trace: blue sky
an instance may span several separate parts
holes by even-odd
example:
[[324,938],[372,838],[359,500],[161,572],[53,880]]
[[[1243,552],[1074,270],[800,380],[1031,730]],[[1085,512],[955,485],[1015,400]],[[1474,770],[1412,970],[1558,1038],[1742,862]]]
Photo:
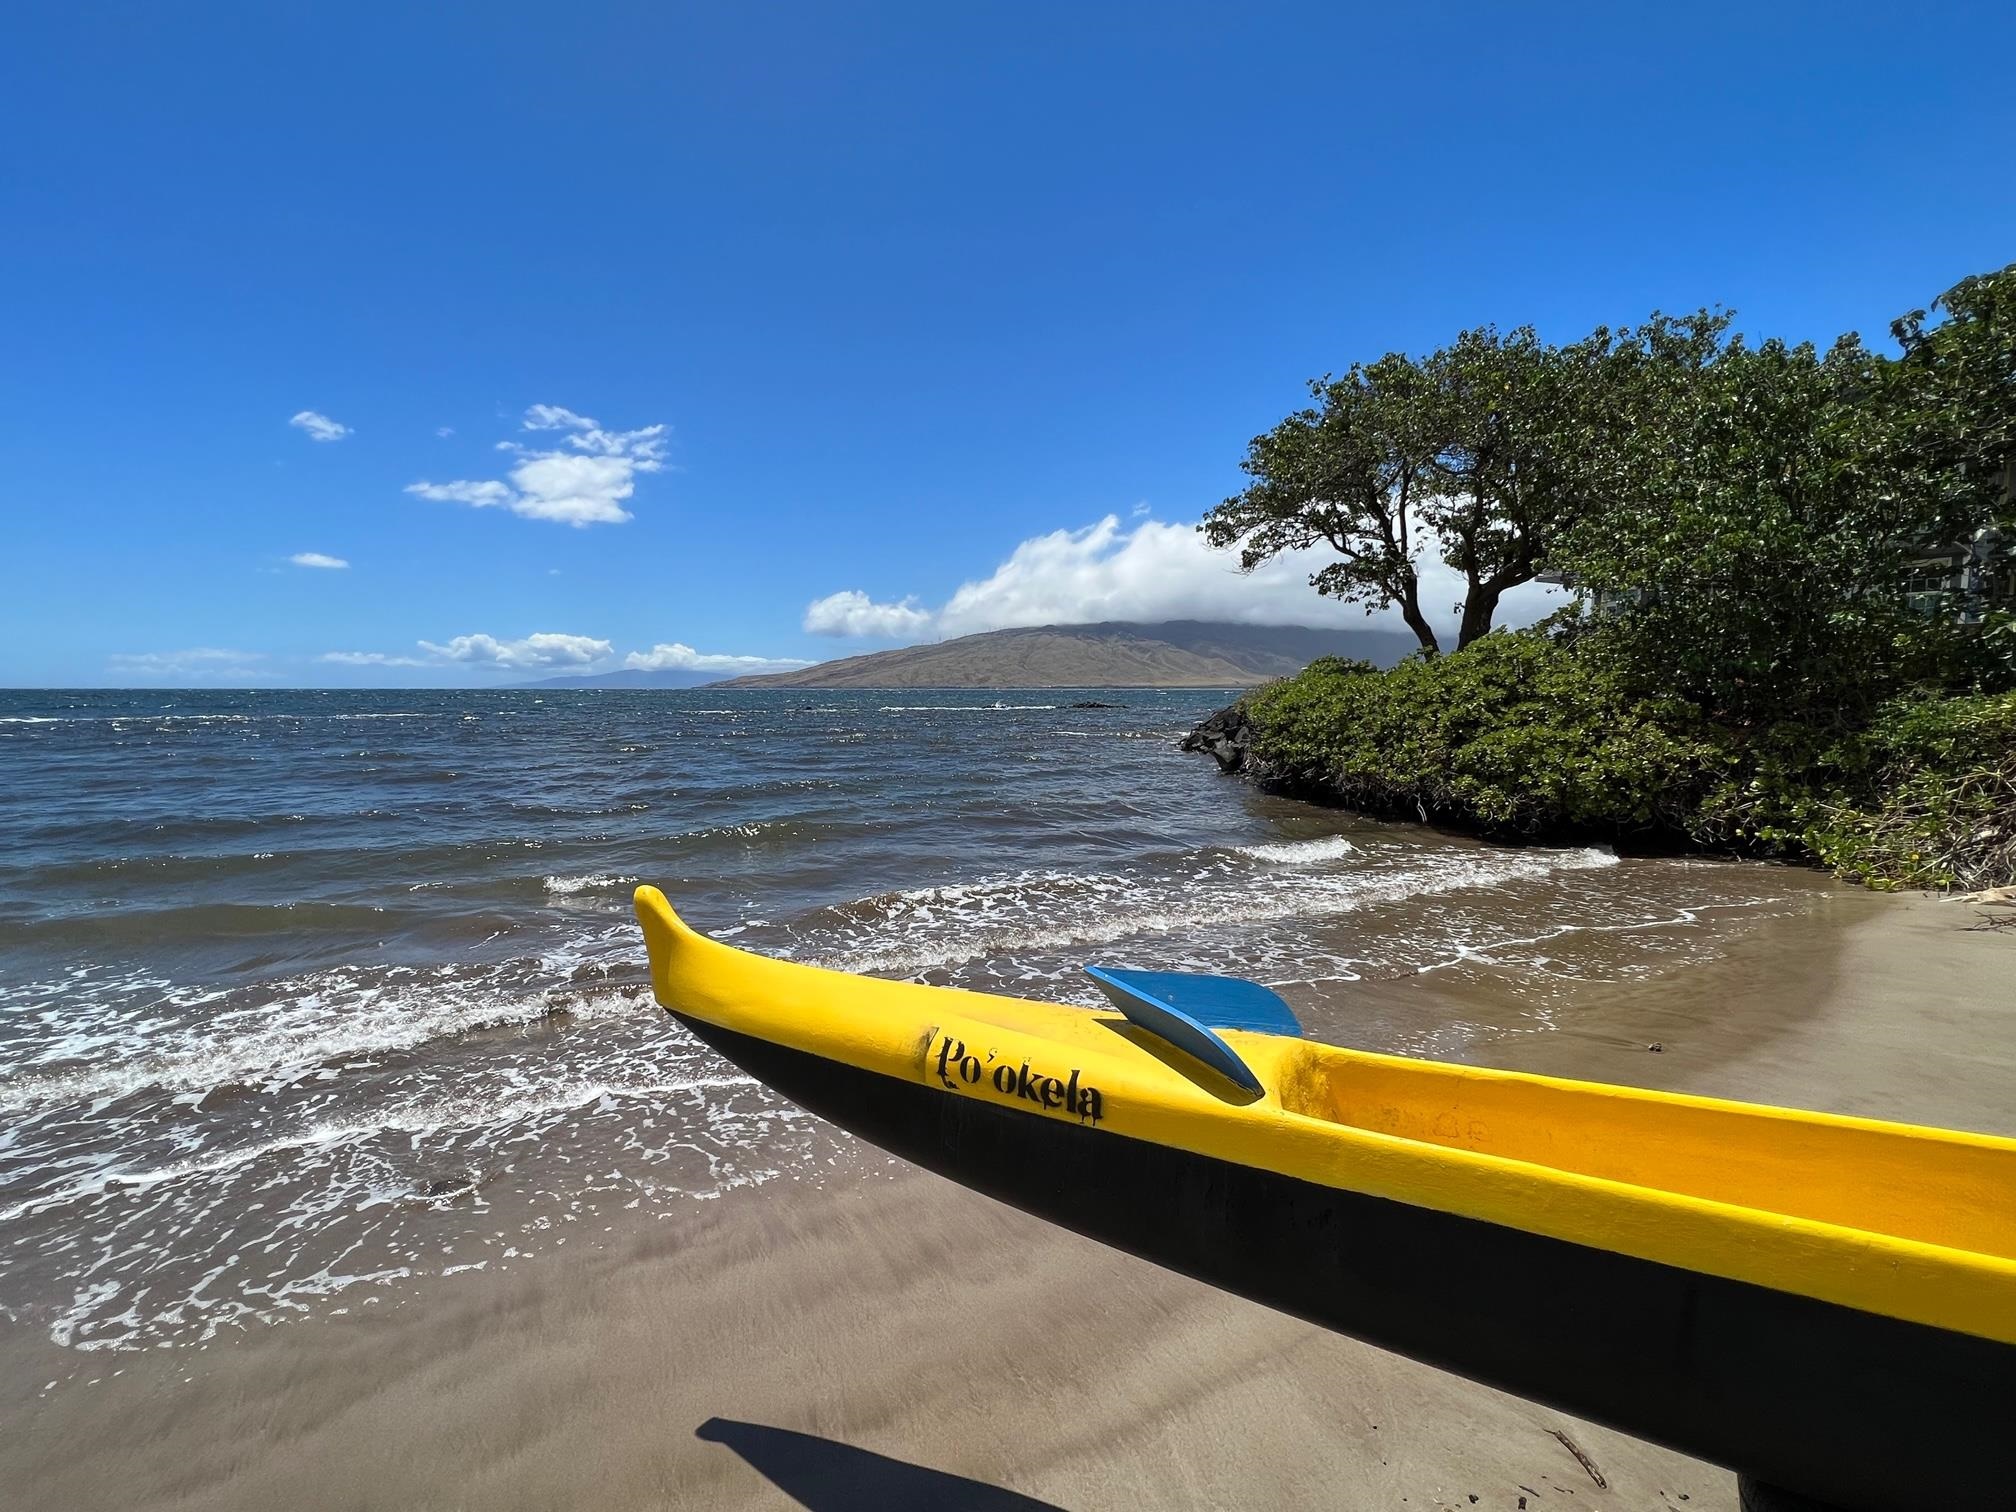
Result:
[[1304,378],[1395,348],[1429,348],[1468,324],[1533,322],[1549,337],[1711,302],[1735,306],[1745,328],[1807,338],[1885,326],[1962,275],[2016,259],[2016,96],[1983,60],[2016,56],[2011,7],[907,5],[134,4],[16,9],[1,56],[1,403],[10,476],[0,520],[0,684],[493,682],[628,659],[817,658],[998,624],[1176,614],[1322,622],[1331,613],[1288,573],[1242,581],[1182,529],[1238,484],[1244,441],[1300,402]]

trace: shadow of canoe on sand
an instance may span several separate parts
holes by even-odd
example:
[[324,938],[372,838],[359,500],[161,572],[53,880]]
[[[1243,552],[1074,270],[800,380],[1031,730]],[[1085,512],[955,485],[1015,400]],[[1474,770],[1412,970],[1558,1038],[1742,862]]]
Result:
[[728,1446],[779,1489],[812,1512],[884,1512],[891,1508],[914,1508],[937,1512],[1064,1512],[1056,1506],[1004,1488],[898,1460],[821,1437],[768,1426],[715,1417],[696,1428],[696,1438]]

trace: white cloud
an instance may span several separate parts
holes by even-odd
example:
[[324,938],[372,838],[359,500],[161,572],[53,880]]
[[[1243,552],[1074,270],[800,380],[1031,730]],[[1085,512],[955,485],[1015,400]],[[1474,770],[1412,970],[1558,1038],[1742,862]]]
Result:
[[1357,615],[1322,599],[1306,586],[1313,565],[1287,560],[1271,563],[1249,576],[1238,572],[1236,556],[1209,549],[1192,525],[1143,518],[1129,529],[1113,514],[1079,530],[1059,530],[1023,541],[988,577],[961,585],[938,615],[939,633],[951,637],[982,630],[1058,623],[1190,619],[1247,623],[1334,624]]
[[636,474],[663,471],[668,429],[662,423],[628,431],[610,431],[594,420],[558,406],[535,404],[526,410],[521,429],[530,432],[562,432],[567,450],[534,450],[509,440],[496,445],[521,459],[509,474],[510,484],[494,480],[419,481],[404,491],[429,500],[462,503],[477,507],[504,507],[523,517],[585,527],[595,524],[620,524],[634,518],[622,505],[634,495]]
[[[512,641],[481,633],[456,636],[444,643],[419,641],[420,657],[373,651],[336,650],[323,653],[316,659],[325,664],[358,667],[442,668],[459,666],[490,671],[604,671],[619,665],[612,642],[603,638],[541,631]],[[660,642],[648,651],[633,651],[621,659],[620,667],[641,670],[679,669],[734,674],[780,671],[809,665],[802,660],[701,652],[686,644]]]
[[290,418],[289,424],[304,431],[313,440],[319,442],[336,442],[353,433],[351,428],[313,410],[302,410]]
[[[1315,593],[1308,579],[1335,558],[1322,548],[1278,557],[1247,575],[1239,572],[1236,554],[1209,548],[1192,524],[1140,517],[1130,526],[1110,514],[1091,526],[1051,532],[1022,541],[989,576],[962,584],[939,611],[925,611],[909,597],[899,603],[877,603],[855,590],[839,592],[808,605],[803,626],[823,634],[944,639],[993,629],[1116,621],[1149,623],[1183,619],[1264,625],[1404,628],[1396,609],[1366,615],[1363,608]],[[1454,625],[1464,586],[1459,574],[1436,561],[1420,570],[1423,611],[1438,625]],[[1532,583],[1505,595],[1497,618],[1501,624],[1527,624],[1557,607],[1561,592]]]
[[621,524],[634,517],[621,504],[634,494],[635,461],[621,457],[594,457],[555,453],[531,453],[509,473],[519,493],[507,506],[520,516],[584,527],[593,524]]
[[634,670],[686,670],[749,673],[784,670],[808,665],[807,661],[742,655],[701,653],[686,644],[676,643],[658,643],[649,652],[631,652],[623,660],[623,667]]
[[440,661],[515,670],[590,667],[613,656],[614,647],[607,639],[542,631],[514,641],[504,641],[487,634],[460,635],[443,644],[420,640],[421,648]]
[[436,428],[435,433],[438,438],[445,439],[453,437],[456,433],[454,427],[444,425]]
[[897,603],[877,603],[860,590],[844,590],[814,601],[805,610],[801,626],[808,633],[836,636],[885,638],[914,637],[925,633],[933,624],[933,614],[917,606],[914,596]]
[[433,664],[417,658],[391,655],[377,652],[334,651],[322,654],[318,660],[324,663],[353,666],[420,667]]
[[290,556],[289,561],[294,565],[306,568],[336,570],[347,569],[351,564],[345,559],[317,552],[301,552]]
[[595,429],[598,423],[563,407],[543,404],[534,404],[529,406],[522,420],[522,428],[526,430]]
[[182,677],[203,680],[239,680],[267,678],[274,674],[256,665],[266,659],[263,653],[204,647],[167,652],[119,653],[108,656],[108,667],[114,673],[152,678]]
[[486,507],[510,504],[514,497],[512,492],[504,483],[493,481],[458,481],[439,484],[424,481],[406,486],[405,492],[438,502],[458,502],[477,507]]

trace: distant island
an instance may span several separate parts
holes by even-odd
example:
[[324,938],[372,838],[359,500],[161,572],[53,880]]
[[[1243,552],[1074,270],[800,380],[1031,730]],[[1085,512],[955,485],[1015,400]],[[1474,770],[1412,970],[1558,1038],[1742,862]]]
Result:
[[1390,668],[1415,648],[1414,636],[1397,632],[1175,621],[1150,624],[1122,622],[1002,630],[825,662],[788,672],[730,678],[692,670],[625,670],[596,675],[559,675],[516,686],[543,689],[595,689],[819,687],[840,689],[1113,687],[1244,688],[1292,675],[1321,656],[1344,656]]
[[736,678],[716,685],[725,688],[812,687],[836,689],[1114,687],[1209,688],[1248,687],[1293,674],[1318,657],[1338,654],[1390,667],[1415,647],[1412,635],[1371,630],[1337,630],[1177,621],[1152,624],[1117,622],[990,631],[941,642],[840,659],[789,672]]

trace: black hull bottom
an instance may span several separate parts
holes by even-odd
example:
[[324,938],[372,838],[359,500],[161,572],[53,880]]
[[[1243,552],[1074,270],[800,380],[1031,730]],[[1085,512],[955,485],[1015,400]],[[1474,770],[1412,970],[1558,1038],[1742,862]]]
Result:
[[1047,1220],[1286,1313],[1844,1508],[1889,1511],[2016,1503],[2016,1348],[1230,1163],[886,1077],[682,1017],[681,1022],[730,1060],[805,1108],[904,1158]]

